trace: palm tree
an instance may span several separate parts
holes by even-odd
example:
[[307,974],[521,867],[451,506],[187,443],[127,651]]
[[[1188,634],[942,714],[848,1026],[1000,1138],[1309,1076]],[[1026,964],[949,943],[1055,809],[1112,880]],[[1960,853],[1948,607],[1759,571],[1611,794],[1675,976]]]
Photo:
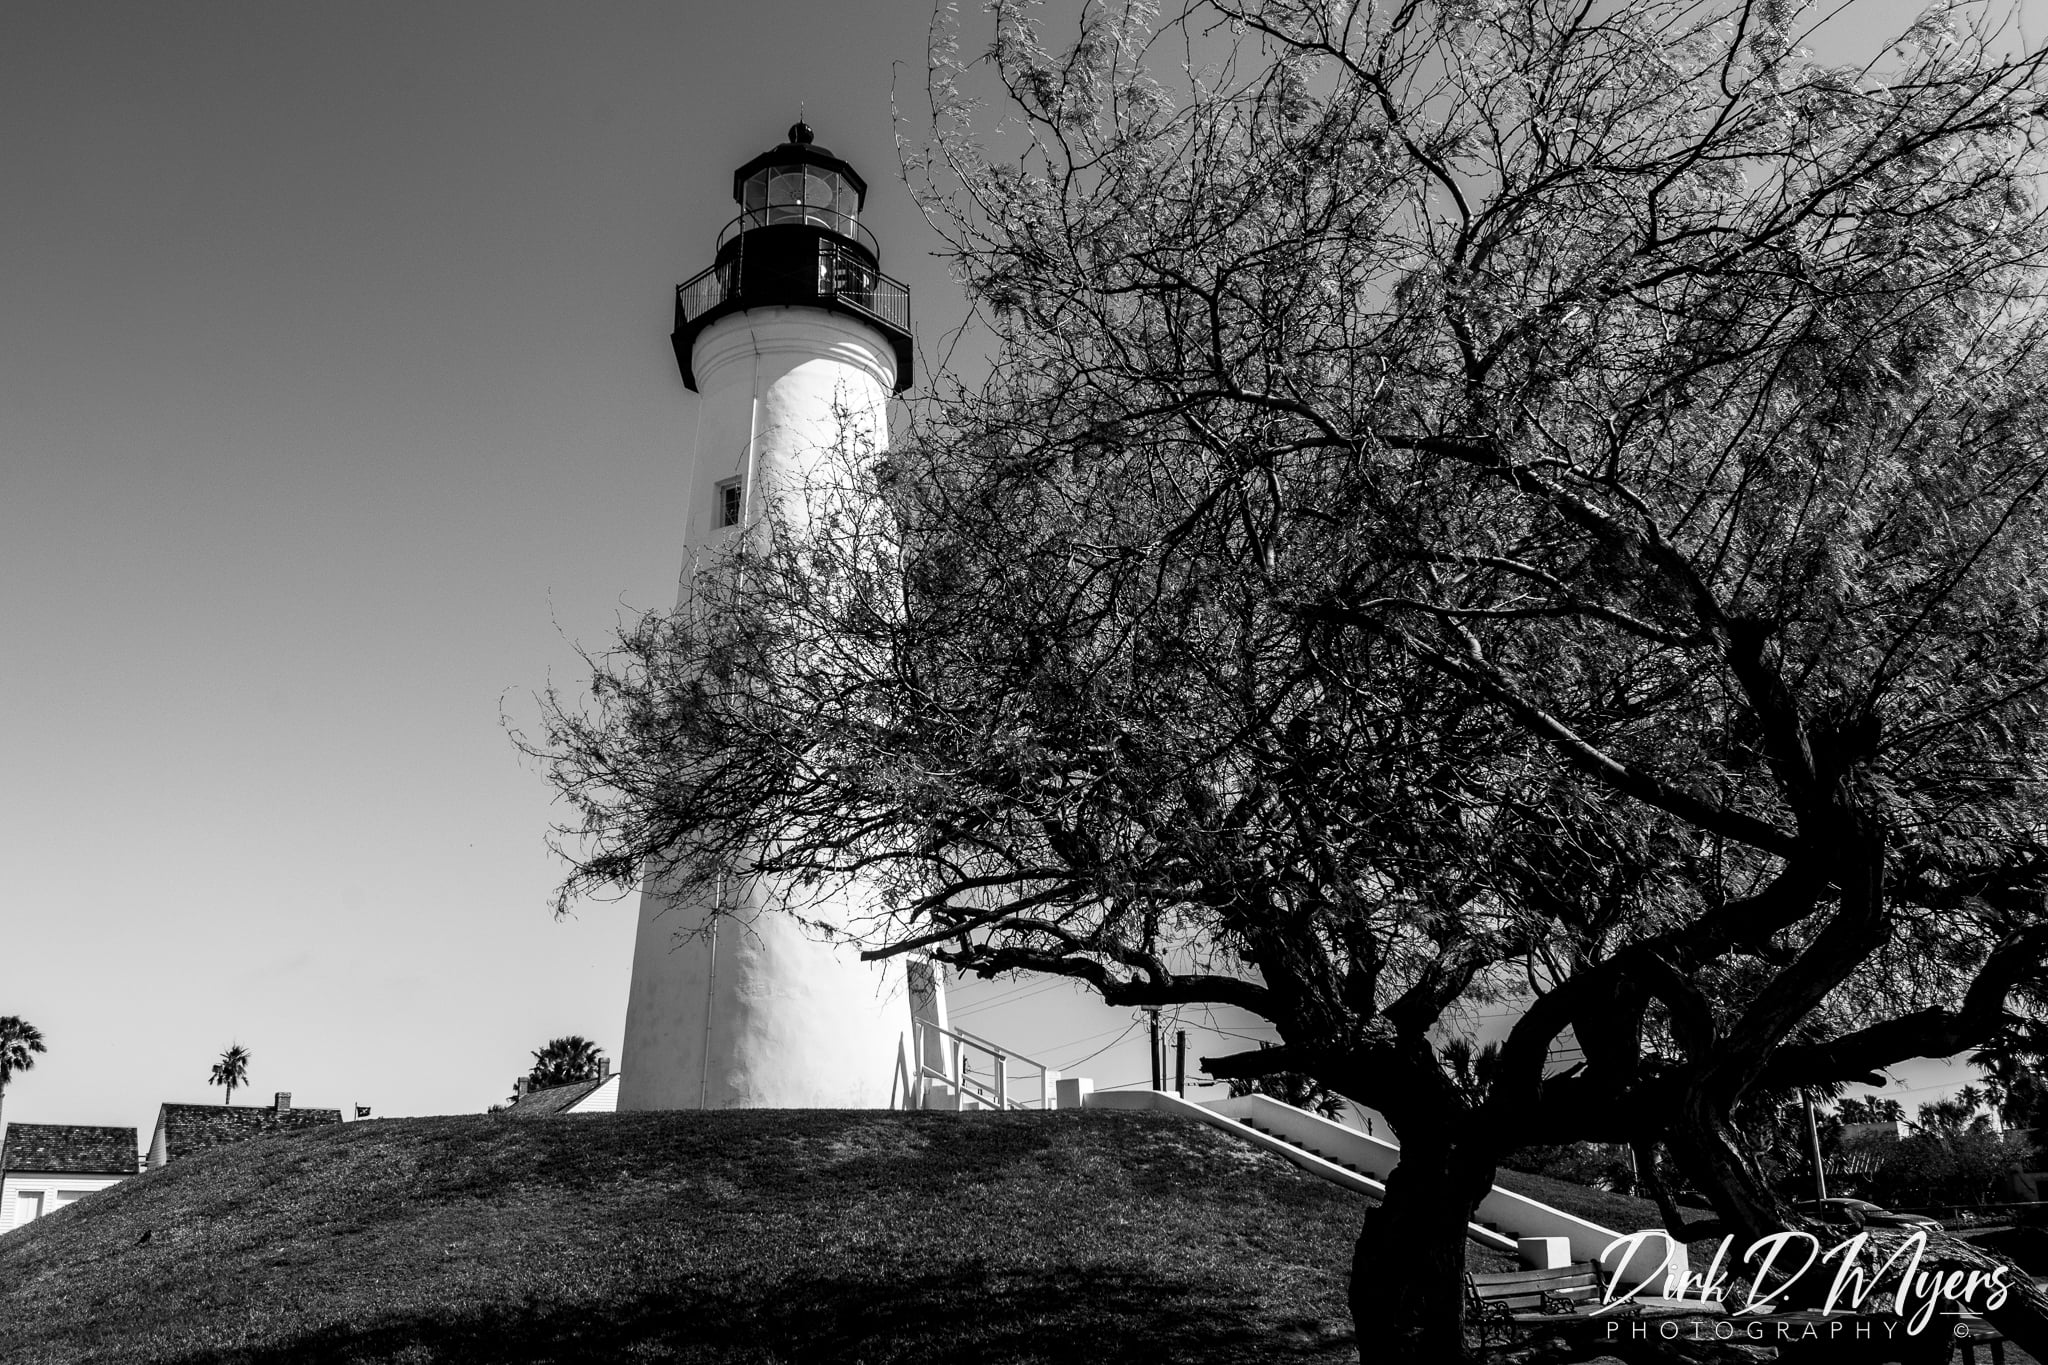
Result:
[[46,1051],[42,1036],[35,1026],[16,1016],[0,1016],[0,1110],[4,1110],[5,1091],[14,1074],[33,1069],[35,1055]]
[[1343,1097],[1302,1073],[1280,1072],[1249,1080],[1233,1080],[1228,1083],[1229,1095],[1234,1098],[1252,1094],[1262,1094],[1333,1121],[1342,1121],[1349,1103]]
[[1903,1106],[1897,1098],[1866,1096],[1845,1098],[1838,1101],[1836,1117],[1844,1124],[1858,1124],[1902,1120],[1905,1116]]
[[225,1050],[211,1071],[209,1084],[222,1085],[227,1089],[224,1104],[231,1103],[233,1090],[238,1086],[246,1084],[250,1055],[247,1049],[238,1043]]
[[595,1044],[577,1034],[551,1040],[542,1048],[533,1052],[534,1064],[528,1076],[529,1089],[538,1089],[581,1081],[598,1079],[602,1074],[602,1054]]

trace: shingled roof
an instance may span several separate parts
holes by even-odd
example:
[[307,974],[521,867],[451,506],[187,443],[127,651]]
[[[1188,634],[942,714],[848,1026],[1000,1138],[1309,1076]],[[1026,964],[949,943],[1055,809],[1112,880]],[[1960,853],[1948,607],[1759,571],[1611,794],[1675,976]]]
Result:
[[242,1107],[220,1104],[163,1103],[156,1123],[164,1138],[163,1160],[168,1161],[271,1133],[341,1123],[340,1110],[289,1107],[288,1101],[282,1105]]
[[13,1173],[106,1174],[134,1175],[137,1168],[136,1132],[135,1128],[16,1123],[8,1126],[4,1147],[0,1152],[0,1169]]
[[560,1114],[605,1084],[606,1078],[569,1083],[526,1093],[520,1096],[508,1107],[500,1112],[503,1117],[534,1118]]

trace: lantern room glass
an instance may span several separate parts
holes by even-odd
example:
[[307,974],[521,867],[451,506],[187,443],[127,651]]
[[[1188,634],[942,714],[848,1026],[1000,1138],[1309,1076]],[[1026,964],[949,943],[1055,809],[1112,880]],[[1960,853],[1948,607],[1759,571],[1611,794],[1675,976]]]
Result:
[[807,223],[850,236],[855,236],[859,198],[857,190],[840,173],[814,165],[769,166],[749,177],[743,184],[743,207],[754,224]]

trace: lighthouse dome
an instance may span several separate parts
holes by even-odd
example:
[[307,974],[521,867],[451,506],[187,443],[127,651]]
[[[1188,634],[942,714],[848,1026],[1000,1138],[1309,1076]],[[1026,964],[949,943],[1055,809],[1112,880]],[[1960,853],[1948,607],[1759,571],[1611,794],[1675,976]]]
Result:
[[815,143],[813,130],[801,120],[789,129],[787,141],[743,165],[734,174],[734,196],[753,226],[786,223],[809,223],[857,241],[861,236],[857,222],[864,204],[866,184],[852,166]]

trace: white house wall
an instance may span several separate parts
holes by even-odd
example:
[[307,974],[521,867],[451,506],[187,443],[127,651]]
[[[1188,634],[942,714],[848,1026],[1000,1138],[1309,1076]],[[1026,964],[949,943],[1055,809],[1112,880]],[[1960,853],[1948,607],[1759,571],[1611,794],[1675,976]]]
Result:
[[117,1174],[44,1174],[9,1171],[0,1183],[0,1232],[8,1231],[29,1221],[21,1217],[24,1203],[22,1196],[40,1196],[41,1216],[45,1216],[85,1195],[114,1185],[128,1177]]
[[566,1109],[566,1113],[611,1113],[616,1111],[621,1078],[618,1074],[614,1074],[595,1089]]

